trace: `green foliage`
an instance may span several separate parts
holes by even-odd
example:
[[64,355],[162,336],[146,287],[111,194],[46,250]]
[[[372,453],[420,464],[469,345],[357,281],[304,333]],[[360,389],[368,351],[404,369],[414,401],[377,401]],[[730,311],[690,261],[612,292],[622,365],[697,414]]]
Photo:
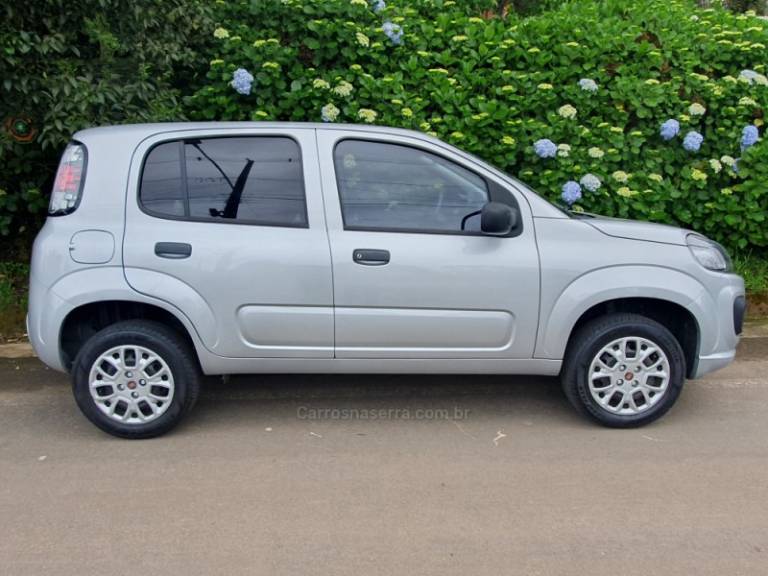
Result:
[[22,336],[24,332],[27,303],[27,287],[29,271],[29,266],[24,263],[4,262],[0,261],[0,344],[7,338],[13,338]]
[[760,14],[766,14],[767,0],[724,0],[723,4],[728,8],[736,12],[745,12],[751,10],[755,11]]
[[0,262],[0,309],[4,309],[16,304],[20,304],[26,308],[27,278],[29,274],[29,267],[26,263],[6,262]]
[[212,24],[207,0],[88,0],[64,3],[60,0],[36,0],[32,2],[7,2],[0,9],[0,163],[0,236],[23,233],[32,215],[39,215],[45,206],[37,190],[49,190],[61,150],[74,132],[83,127],[103,124],[177,119],[181,117],[179,90],[191,91],[199,63],[199,52],[209,42]]
[[[702,231],[734,249],[765,248],[768,244],[765,183],[768,176],[768,144],[764,139],[743,154],[736,173],[726,162],[741,155],[740,134],[746,124],[761,126],[768,99],[768,86],[738,79],[743,68],[766,73],[768,23],[747,15],[736,15],[721,8],[697,10],[691,2],[679,0],[632,0],[574,1],[535,17],[482,18],[465,4],[448,0],[391,0],[384,11],[376,14],[365,0],[267,0],[216,4],[220,27],[206,82],[187,102],[189,116],[200,119],[239,120],[278,119],[320,121],[322,107],[332,103],[340,111],[337,122],[365,122],[373,109],[376,123],[427,131],[478,155],[527,182],[549,198],[558,201],[562,184],[591,172],[603,181],[598,192],[586,192],[577,209],[677,224]],[[230,85],[233,71],[243,66],[256,77],[251,95],[238,95]],[[562,145],[557,158],[543,160],[534,155],[533,142],[544,137]],[[659,125],[670,117],[679,120],[682,132],[668,143],[659,138]],[[403,44],[395,47],[381,29],[386,19],[404,28]],[[683,136],[694,129],[706,137],[698,154],[682,148]],[[595,94],[580,89],[578,80],[591,77],[600,87]],[[614,178],[614,171],[629,174],[626,181]],[[342,81],[352,85],[352,92],[345,96]],[[565,104],[575,108],[575,117],[569,117]]]
[[734,257],[734,267],[736,272],[744,278],[746,289],[749,294],[768,294],[768,259],[762,257],[758,257],[750,253],[745,254]]

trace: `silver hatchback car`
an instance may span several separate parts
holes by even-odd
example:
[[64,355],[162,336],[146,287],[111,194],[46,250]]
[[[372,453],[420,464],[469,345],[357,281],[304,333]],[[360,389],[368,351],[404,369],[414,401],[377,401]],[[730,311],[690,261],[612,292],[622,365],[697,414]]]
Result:
[[50,367],[72,373],[75,400],[86,417],[102,430],[126,438],[154,437],[171,429],[195,403],[203,374],[264,373],[444,373],[560,375],[566,395],[579,411],[608,426],[639,426],[662,416],[675,402],[686,378],[695,378],[728,364],[734,357],[745,309],[744,284],[721,246],[696,233],[669,226],[568,213],[550,204],[516,179],[443,142],[420,133],[384,127],[292,123],[174,123],[93,128],[77,133],[63,155],[52,194],[49,216],[34,245],[27,330],[38,356]]

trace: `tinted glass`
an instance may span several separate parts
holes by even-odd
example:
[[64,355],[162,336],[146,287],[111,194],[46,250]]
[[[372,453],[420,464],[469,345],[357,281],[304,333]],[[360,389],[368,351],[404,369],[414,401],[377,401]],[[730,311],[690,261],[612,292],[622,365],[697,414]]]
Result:
[[[466,216],[480,209],[488,200],[488,190],[484,179],[460,166],[441,157],[419,149],[399,145],[351,140],[345,140],[337,145],[335,152],[335,164],[342,205],[345,228],[398,229],[403,230],[461,232],[461,223]],[[465,225],[464,231],[478,231],[480,220],[478,216],[469,218]]]
[[[283,137],[246,137],[242,138],[207,138],[164,144],[153,149],[146,162],[141,195],[142,202],[147,209],[167,215],[180,216],[224,222],[233,221],[270,225],[306,227],[307,221],[300,151],[295,141]],[[175,172],[179,181],[172,195],[170,183],[163,189],[162,202],[147,193],[163,187],[160,183],[150,184],[147,180],[148,176],[157,180],[170,178],[165,174],[155,174],[166,161],[172,166],[171,155],[164,147],[175,147]],[[181,209],[169,203],[177,198],[181,201]],[[184,161],[183,167],[180,161],[182,153]]]
[[302,170],[298,145],[288,138],[259,137],[255,138],[226,138],[186,141],[185,148],[187,180],[190,205],[190,215],[194,218],[214,218],[224,220],[240,220],[285,225],[306,226],[306,217]]
[[146,209],[153,212],[171,216],[184,216],[185,212],[184,190],[181,176],[180,145],[177,141],[159,145],[152,149],[144,165],[141,186],[141,202]]

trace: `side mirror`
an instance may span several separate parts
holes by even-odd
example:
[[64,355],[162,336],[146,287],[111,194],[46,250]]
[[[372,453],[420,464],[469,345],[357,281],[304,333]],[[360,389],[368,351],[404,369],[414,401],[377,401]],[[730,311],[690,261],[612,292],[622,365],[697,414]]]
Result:
[[481,208],[481,231],[485,234],[497,236],[504,236],[508,234],[518,225],[519,217],[518,211],[506,204],[497,202],[488,202]]

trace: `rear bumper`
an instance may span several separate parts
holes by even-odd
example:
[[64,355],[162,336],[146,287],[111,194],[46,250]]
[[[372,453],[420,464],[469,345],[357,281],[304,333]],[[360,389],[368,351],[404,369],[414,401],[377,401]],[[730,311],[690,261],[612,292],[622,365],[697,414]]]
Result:
[[30,343],[39,359],[53,370],[66,371],[62,361],[60,350],[60,329],[66,315],[72,310],[72,306],[55,294],[52,290],[43,288],[32,278],[30,282],[30,290],[27,320],[27,332]]

